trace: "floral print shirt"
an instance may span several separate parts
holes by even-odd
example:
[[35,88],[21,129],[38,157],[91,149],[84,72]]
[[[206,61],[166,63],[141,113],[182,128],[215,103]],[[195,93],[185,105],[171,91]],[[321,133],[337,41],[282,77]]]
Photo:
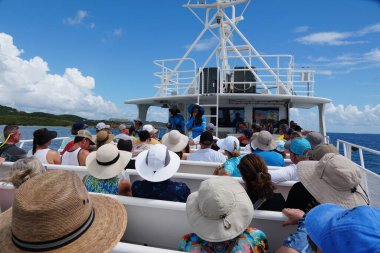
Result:
[[242,234],[235,238],[227,241],[219,242],[209,242],[205,241],[195,234],[188,234],[182,237],[178,248],[180,251],[196,253],[268,253],[268,244],[266,236],[263,232],[257,229],[248,227]]

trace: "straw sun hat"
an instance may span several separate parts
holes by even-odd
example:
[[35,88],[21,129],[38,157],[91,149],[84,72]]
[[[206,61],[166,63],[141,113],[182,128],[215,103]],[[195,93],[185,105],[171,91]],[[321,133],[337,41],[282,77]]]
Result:
[[361,182],[361,172],[359,167],[353,162],[341,155],[332,153],[327,153],[319,162],[315,161],[304,161],[297,164],[297,173],[301,182],[319,203],[333,203],[348,208],[361,205],[369,205],[369,199],[366,193],[360,184]]
[[169,150],[175,152],[179,152],[181,151],[187,146],[189,138],[185,135],[181,134],[178,130],[172,130],[164,135],[161,140],[162,144],[163,144],[168,147]]
[[115,145],[111,144],[105,144],[99,148],[96,152],[92,152],[87,156],[86,161],[86,166],[89,174],[96,178],[101,179],[107,179],[112,178],[116,176],[121,172],[122,172],[131,159],[132,155],[130,152],[119,150]]
[[19,188],[16,194],[13,207],[0,215],[0,252],[9,253],[39,251],[60,253],[75,252],[87,252],[98,253],[109,252],[120,240],[127,225],[127,215],[123,206],[114,199],[103,196],[89,195],[79,177],[74,172],[62,171],[48,172],[30,179]]
[[153,182],[161,182],[166,180],[172,177],[176,173],[179,168],[180,164],[180,159],[178,155],[171,151],[164,145],[160,144],[157,144],[152,146],[149,150],[142,151],[136,158],[135,164],[136,170],[141,177],[148,181]]
[[186,205],[187,218],[192,229],[199,237],[209,242],[219,242],[229,240],[234,238],[241,234],[249,225],[252,221],[254,209],[251,201],[245,190],[236,180],[231,177],[217,177],[206,180],[202,182],[198,191],[190,194],[187,200]]

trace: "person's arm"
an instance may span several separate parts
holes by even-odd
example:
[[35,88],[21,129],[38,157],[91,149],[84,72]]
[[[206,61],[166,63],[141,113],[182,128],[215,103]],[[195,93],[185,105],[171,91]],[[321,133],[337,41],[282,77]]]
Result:
[[204,116],[202,116],[202,121],[201,125],[195,126],[194,125],[193,131],[202,132],[204,132],[206,128],[206,117]]
[[47,154],[47,162],[50,164],[61,164],[61,158],[59,154],[55,151],[51,150],[49,150]]
[[296,171],[296,166],[292,165],[276,170],[269,170],[268,172],[270,173],[272,182],[275,184],[276,184],[287,181],[297,181],[298,179],[298,177]]
[[2,165],[2,164],[5,160],[5,158],[1,157],[0,158],[0,165]]
[[86,159],[89,153],[89,151],[87,150],[81,149],[79,152],[78,157],[78,161],[80,166],[85,166],[86,164]]
[[121,179],[119,183],[118,188],[119,195],[128,196],[132,196],[132,192],[131,185],[129,181],[125,179]]
[[184,118],[182,115],[177,116],[179,117],[179,121],[180,129],[179,131],[182,133],[186,132],[185,131],[185,127]]
[[190,117],[187,122],[186,125],[186,126],[188,130],[192,130],[193,126],[194,118],[192,117]]

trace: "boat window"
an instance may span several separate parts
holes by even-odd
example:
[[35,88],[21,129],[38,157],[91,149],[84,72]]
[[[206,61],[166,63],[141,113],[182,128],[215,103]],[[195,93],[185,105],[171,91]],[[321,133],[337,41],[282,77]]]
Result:
[[253,112],[252,114],[253,118],[252,122],[253,122],[269,131],[269,132],[273,133],[274,128],[278,126],[279,122],[279,108],[253,108]]
[[[236,127],[239,122],[244,122],[244,116],[245,118],[244,112],[244,108],[229,108],[225,107],[223,108],[219,108],[218,118],[219,118],[218,122],[218,126],[221,127]],[[211,108],[211,114],[214,115],[216,114],[216,108]],[[216,122],[216,118],[214,116],[212,119],[211,117],[211,121],[215,126]]]

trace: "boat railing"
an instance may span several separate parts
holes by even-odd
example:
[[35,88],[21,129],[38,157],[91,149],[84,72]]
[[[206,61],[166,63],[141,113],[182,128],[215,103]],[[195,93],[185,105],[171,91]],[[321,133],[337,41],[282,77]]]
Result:
[[[161,70],[153,74],[162,80],[160,84],[155,85],[158,90],[155,97],[178,95],[198,95],[222,93],[248,93],[271,94],[281,94],[307,96],[314,96],[314,71],[306,68],[294,69],[294,57],[291,55],[261,55],[259,56],[252,54],[250,50],[243,46],[238,47],[240,55],[228,54],[227,58],[232,62],[237,60],[243,56],[248,66],[244,66],[244,64],[226,67],[207,68],[205,65],[197,69],[195,61],[191,58],[182,58],[158,60],[154,62]],[[260,60],[264,59],[268,66],[261,66]]]
[[342,140],[338,139],[337,142],[337,148],[339,152],[340,150],[340,146],[342,146],[343,150],[343,155],[348,158],[352,160],[352,151],[354,150],[359,152],[360,167],[365,168],[365,162],[363,152],[364,151],[371,153],[371,154],[380,155],[380,151],[375,150],[373,149],[358,145]]
[[[20,140],[18,144],[19,147],[22,148],[24,148],[22,147],[26,144],[30,144],[33,143],[33,139],[28,139],[26,140]],[[58,137],[56,138],[55,138],[51,141],[61,141],[61,142],[66,139],[70,137]]]

